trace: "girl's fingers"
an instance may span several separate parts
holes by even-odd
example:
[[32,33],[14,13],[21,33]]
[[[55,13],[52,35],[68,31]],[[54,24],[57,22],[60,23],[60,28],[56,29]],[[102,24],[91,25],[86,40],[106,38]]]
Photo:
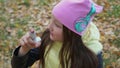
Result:
[[20,40],[20,45],[23,46],[24,46],[24,42],[21,38]]
[[29,32],[25,34],[20,40],[20,45],[24,47],[33,48],[39,47],[41,43],[41,42],[38,41],[38,42],[33,41],[30,37]]
[[27,39],[29,38],[28,34],[25,34],[20,40],[20,45],[25,46],[27,46],[29,43]]
[[34,42],[30,37],[26,40],[28,40],[28,43],[29,47],[35,48],[35,46],[36,42]]
[[27,38],[22,39],[24,40],[24,44],[27,45],[28,43],[28,42]]
[[40,46],[41,42],[40,41],[36,42],[34,41],[30,38],[28,39],[29,41],[28,40],[30,47],[35,48]]

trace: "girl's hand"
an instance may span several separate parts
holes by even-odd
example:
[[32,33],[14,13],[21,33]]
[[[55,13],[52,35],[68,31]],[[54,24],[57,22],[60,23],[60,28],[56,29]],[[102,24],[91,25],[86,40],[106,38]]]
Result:
[[20,43],[21,47],[19,51],[18,56],[22,56],[26,54],[26,52],[27,54],[29,50],[33,48],[39,47],[41,43],[40,41],[36,42],[35,41],[31,39],[29,32],[27,33],[20,39]]

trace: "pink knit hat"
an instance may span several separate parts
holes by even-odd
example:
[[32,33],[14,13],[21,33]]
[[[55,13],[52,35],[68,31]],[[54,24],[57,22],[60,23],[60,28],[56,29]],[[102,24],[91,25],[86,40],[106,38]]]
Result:
[[89,24],[95,14],[100,13],[102,11],[103,7],[99,6],[92,1],[90,0],[62,0],[53,8],[52,13],[57,20],[69,29],[81,36],[82,36],[86,28]]

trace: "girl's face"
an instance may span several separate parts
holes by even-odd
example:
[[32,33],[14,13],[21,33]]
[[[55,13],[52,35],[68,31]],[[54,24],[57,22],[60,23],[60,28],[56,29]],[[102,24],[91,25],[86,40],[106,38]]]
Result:
[[50,24],[48,28],[50,31],[50,39],[54,41],[62,41],[63,39],[63,25],[57,20],[53,17]]

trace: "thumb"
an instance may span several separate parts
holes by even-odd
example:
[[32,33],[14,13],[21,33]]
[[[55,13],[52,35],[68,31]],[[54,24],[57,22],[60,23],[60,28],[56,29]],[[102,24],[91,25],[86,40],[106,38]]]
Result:
[[39,47],[41,44],[40,40],[39,42],[36,42],[35,47]]

